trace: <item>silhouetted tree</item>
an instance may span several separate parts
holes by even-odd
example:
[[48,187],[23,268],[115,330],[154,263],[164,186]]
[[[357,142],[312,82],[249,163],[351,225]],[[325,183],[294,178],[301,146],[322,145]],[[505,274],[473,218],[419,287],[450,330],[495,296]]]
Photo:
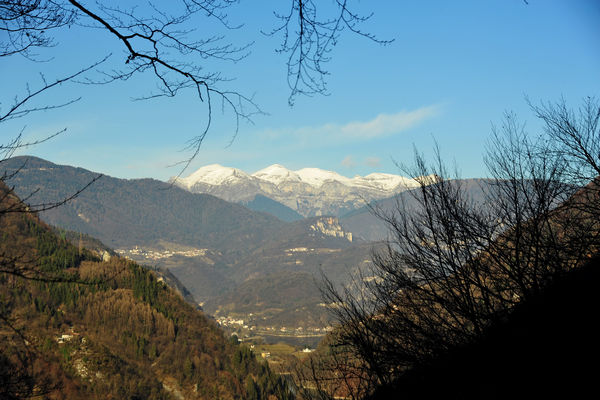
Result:
[[333,389],[358,398],[368,395],[377,387],[389,385],[411,369],[429,362],[453,350],[477,341],[489,327],[502,322],[518,304],[539,296],[547,286],[588,261],[598,251],[600,228],[598,180],[600,160],[598,122],[600,107],[595,99],[587,99],[579,114],[570,111],[563,102],[531,107],[544,124],[545,132],[536,137],[527,134],[513,114],[507,113],[501,126],[493,129],[485,160],[491,178],[480,183],[481,198],[474,198],[463,186],[463,181],[452,179],[437,150],[435,163],[430,166],[420,154],[416,154],[414,167],[403,168],[421,184],[410,193],[415,201],[410,203],[399,200],[395,212],[372,209],[390,227],[390,237],[386,251],[373,254],[374,268],[355,278],[355,286],[339,291],[327,280],[323,294],[341,325],[332,335],[328,353],[323,359],[314,359],[304,366],[301,374],[305,380],[313,382],[307,397],[330,398]]
[[290,0],[287,12],[274,14],[280,23],[277,27],[270,31],[270,35],[282,34],[283,40],[278,52],[288,54],[287,67],[287,82],[291,91],[288,101],[291,106],[298,95],[306,95],[321,94],[326,92],[326,82],[325,78],[328,74],[325,65],[331,58],[330,52],[337,42],[344,28],[358,35],[383,45],[390,43],[394,40],[381,40],[371,33],[361,30],[361,24],[372,18],[372,14],[363,15],[353,11],[349,0],[336,0],[331,12],[323,12],[325,7],[313,0]]

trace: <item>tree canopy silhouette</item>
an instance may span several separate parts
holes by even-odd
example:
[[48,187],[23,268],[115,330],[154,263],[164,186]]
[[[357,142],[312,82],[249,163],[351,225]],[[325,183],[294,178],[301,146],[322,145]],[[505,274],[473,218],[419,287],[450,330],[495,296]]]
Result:
[[436,161],[431,165],[417,152],[413,166],[403,168],[411,175],[419,177],[420,187],[410,193],[416,201],[411,205],[399,201],[393,213],[373,207],[373,212],[388,224],[390,231],[387,251],[373,254],[374,267],[356,278],[354,286],[340,290],[326,280],[324,295],[339,323],[339,328],[333,333],[326,357],[313,359],[300,373],[301,378],[312,383],[303,385],[320,389],[318,396],[352,395],[361,398],[372,394],[379,387],[390,387],[412,371],[483,339],[492,327],[501,326],[517,306],[540,298],[547,288],[587,263],[598,252],[600,230],[598,165],[600,160],[598,149],[600,105],[596,99],[587,98],[578,112],[569,109],[563,100],[531,108],[544,124],[544,131],[535,136],[528,133],[512,113],[507,113],[501,125],[493,129],[485,158],[490,178],[479,183],[481,196],[475,198],[465,189],[461,180],[451,178],[438,149]]

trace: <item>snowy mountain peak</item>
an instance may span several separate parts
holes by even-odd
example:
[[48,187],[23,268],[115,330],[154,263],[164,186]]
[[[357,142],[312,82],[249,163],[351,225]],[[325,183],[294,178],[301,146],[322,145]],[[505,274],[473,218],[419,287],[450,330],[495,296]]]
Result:
[[385,191],[394,189],[400,186],[408,188],[416,187],[419,185],[417,181],[411,178],[407,178],[402,176],[384,173],[372,173],[364,177],[357,176],[354,179],[356,185],[361,186],[365,184],[371,187],[375,187]]
[[300,177],[294,172],[289,170],[283,166],[278,164],[274,164],[270,166],[255,172],[252,176],[258,179],[274,183],[276,186],[285,181],[300,181]]
[[[365,202],[386,198],[419,185],[415,179],[384,173],[372,173],[366,176],[357,176],[349,178],[338,173],[317,168],[304,168],[294,171],[290,170],[279,164],[269,166],[250,175],[238,169],[214,164],[202,167],[187,177],[172,180],[175,184],[192,192],[211,194],[233,202],[245,202],[254,199],[256,195],[262,195],[280,203],[305,216],[337,215],[364,206]],[[434,183],[435,179],[421,178],[428,182]]]
[[243,171],[235,168],[225,167],[218,164],[213,164],[202,167],[187,177],[183,178],[177,178],[176,183],[189,189],[190,188],[197,183],[203,183],[213,185],[220,185],[234,183],[234,182],[246,179],[250,179],[250,176]]
[[304,168],[297,171],[296,172],[300,177],[302,181],[312,186],[320,187],[327,181],[334,181],[350,186],[351,179],[332,171],[323,170],[318,168]]

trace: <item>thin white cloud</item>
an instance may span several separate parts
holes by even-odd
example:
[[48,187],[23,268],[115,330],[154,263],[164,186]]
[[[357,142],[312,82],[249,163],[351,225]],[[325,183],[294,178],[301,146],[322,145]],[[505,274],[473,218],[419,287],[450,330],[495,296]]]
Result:
[[345,124],[328,123],[323,125],[311,127],[307,126],[289,130],[273,130],[263,131],[262,135],[264,139],[286,138],[295,137],[298,141],[307,145],[319,143],[319,145],[339,143],[341,140],[355,142],[369,140],[376,138],[390,136],[403,132],[425,121],[435,117],[440,113],[440,105],[431,105],[412,110],[403,110],[393,114],[380,114],[368,121],[352,121]]
[[361,121],[351,122],[339,127],[339,131],[342,136],[349,138],[359,138],[368,139],[395,134],[406,130],[422,122],[435,116],[439,111],[439,106],[429,106],[410,111],[403,111],[393,114],[380,114],[373,119],[368,121]]

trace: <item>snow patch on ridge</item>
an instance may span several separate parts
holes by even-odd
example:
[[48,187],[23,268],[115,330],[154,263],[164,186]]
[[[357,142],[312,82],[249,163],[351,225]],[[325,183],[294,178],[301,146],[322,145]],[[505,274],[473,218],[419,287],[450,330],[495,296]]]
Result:
[[245,180],[256,180],[268,182],[277,186],[289,182],[303,183],[319,189],[325,182],[337,182],[349,187],[377,190],[386,192],[404,188],[413,188],[418,186],[417,180],[397,175],[384,173],[372,173],[366,176],[357,176],[350,178],[341,175],[336,172],[314,168],[305,168],[295,171],[290,170],[279,164],[273,164],[250,175],[243,171],[235,168],[225,167],[218,164],[213,164],[202,167],[187,177],[175,179],[176,183],[189,189],[197,183],[216,185],[230,184]]
[[397,175],[382,173],[372,173],[364,177],[356,176],[353,180],[353,185],[351,186],[372,187],[378,188],[381,190],[388,191],[393,190],[399,186],[402,186],[408,188],[413,188],[419,185],[417,181],[413,179]]
[[201,168],[185,178],[172,178],[171,183],[195,193],[208,193],[232,202],[246,202],[260,194],[284,205],[304,216],[338,215],[363,206],[368,202],[385,198],[419,186],[418,179],[427,184],[437,182],[437,177],[423,177],[415,179],[386,173],[372,173],[366,176],[357,176],[349,178],[338,173],[317,168],[303,168],[296,171],[290,170],[279,164],[275,164],[260,170],[250,175],[238,169],[213,164]]
[[243,171],[235,168],[228,167],[224,167],[218,164],[213,164],[202,167],[187,177],[174,179],[177,183],[189,189],[190,188],[197,183],[202,183],[214,185],[219,185],[235,183],[235,182],[247,179],[251,179],[251,177]]
[[301,177],[302,181],[312,186],[318,187],[322,186],[325,182],[329,181],[333,181],[341,183],[350,186],[351,179],[343,176],[335,172],[331,171],[324,170],[317,168],[304,168],[295,172]]
[[254,173],[252,177],[273,183],[273,184],[278,185],[283,182],[290,181],[298,182],[301,180],[300,176],[296,173],[278,164],[274,164]]

